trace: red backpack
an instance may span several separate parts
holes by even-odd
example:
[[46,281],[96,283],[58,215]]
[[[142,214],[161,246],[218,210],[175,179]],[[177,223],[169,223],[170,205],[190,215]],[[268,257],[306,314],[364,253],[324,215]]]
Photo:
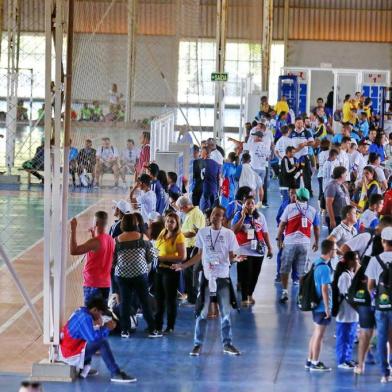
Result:
[[392,189],[391,189],[387,191],[384,196],[384,201],[383,208],[381,212],[381,215],[391,215],[392,213]]
[[225,177],[223,181],[221,187],[221,195],[227,198],[229,197],[230,193],[230,182],[228,177]]

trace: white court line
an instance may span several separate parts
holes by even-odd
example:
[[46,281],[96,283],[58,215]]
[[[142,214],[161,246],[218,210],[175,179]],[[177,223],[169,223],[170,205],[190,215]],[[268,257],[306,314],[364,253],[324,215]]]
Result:
[[[4,333],[5,331],[27,311],[30,309],[25,305],[20,309],[13,315],[4,323],[0,327],[0,334]],[[84,255],[72,263],[70,267],[66,271],[66,277],[80,264],[84,257]],[[102,198],[95,203],[75,216],[78,217],[86,213],[91,209],[96,207],[96,205],[106,199]],[[30,250],[40,242],[43,241],[43,237],[41,239],[21,253],[21,254],[12,259],[12,261],[19,257],[26,252]],[[43,296],[43,290],[33,298],[32,301],[33,304],[37,303]],[[2,265],[0,269],[6,267],[6,265]]]

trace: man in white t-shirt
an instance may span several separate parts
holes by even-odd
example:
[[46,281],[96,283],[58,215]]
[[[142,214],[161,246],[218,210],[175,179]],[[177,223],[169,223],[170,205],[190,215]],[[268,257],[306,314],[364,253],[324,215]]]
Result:
[[268,165],[268,159],[270,154],[270,150],[268,150],[268,143],[264,143],[264,135],[261,131],[257,131],[252,134],[253,135],[253,139],[252,143],[245,143],[243,149],[249,152],[251,159],[251,166],[254,171],[258,174],[264,184],[264,182],[266,173],[266,169]]
[[375,171],[377,176],[377,180],[379,183],[383,192],[386,190],[388,186],[387,181],[384,170],[381,166],[381,160],[380,156],[376,153],[370,153],[369,156],[369,166],[373,167]]
[[368,155],[368,150],[369,146],[368,141],[363,140],[358,143],[358,149],[352,152],[350,159],[350,171],[354,176],[357,182],[362,181],[363,169],[367,165]]
[[118,162],[119,155],[117,149],[113,146],[111,144],[110,138],[104,137],[102,140],[102,147],[97,148],[96,155],[96,172],[95,176],[96,182],[95,186],[99,187],[100,176],[107,172],[113,173],[115,181],[116,188],[118,185],[120,173]]
[[207,318],[209,306],[211,299],[216,297],[218,302],[221,316],[221,334],[224,353],[232,355],[240,355],[239,350],[232,345],[232,338],[230,312],[231,312],[231,293],[230,266],[234,259],[234,253],[238,251],[239,247],[234,232],[222,226],[225,212],[224,208],[218,206],[213,209],[210,219],[211,226],[199,229],[196,238],[196,245],[198,252],[195,256],[185,263],[181,264],[176,264],[173,268],[178,271],[185,269],[197,263],[201,260],[205,279],[207,282],[201,284],[200,291],[198,298],[202,303],[201,310],[196,303],[196,311],[197,315],[195,328],[194,341],[194,346],[190,354],[192,356],[199,356],[201,352],[207,325]]
[[[392,312],[387,310],[379,310],[376,308],[375,314],[377,333],[377,346],[381,369],[381,383],[386,383],[392,381],[389,356],[388,344],[389,338],[392,334]],[[390,227],[382,229],[381,236],[384,252],[377,257],[372,257],[366,269],[365,274],[368,278],[368,290],[373,299],[380,277],[385,268],[389,269],[389,264],[392,263],[392,228]],[[390,299],[386,293],[386,305],[390,304]]]
[[215,161],[222,167],[224,159],[222,154],[221,154],[217,148],[216,143],[214,139],[210,138],[207,142],[209,151],[209,158]]
[[127,142],[126,148],[121,152],[120,161],[121,166],[120,173],[122,179],[124,184],[126,184],[126,174],[134,174],[135,169],[135,165],[140,153],[139,149],[135,147],[134,139],[128,139]]
[[136,183],[132,189],[131,188],[130,198],[134,208],[139,209],[144,221],[144,222],[148,222],[148,218],[151,213],[156,212],[156,194],[151,188],[151,177],[146,174],[142,174],[138,179]]
[[286,154],[286,150],[288,146],[293,146],[293,141],[289,136],[289,127],[287,126],[282,126],[280,130],[282,134],[282,135],[276,143],[275,148],[275,154],[279,161],[280,165],[281,161]]

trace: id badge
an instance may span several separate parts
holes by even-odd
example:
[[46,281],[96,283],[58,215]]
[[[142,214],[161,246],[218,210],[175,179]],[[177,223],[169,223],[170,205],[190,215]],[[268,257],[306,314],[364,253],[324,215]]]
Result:
[[308,226],[308,221],[306,217],[302,217],[301,220],[302,228],[307,228]]
[[255,239],[251,241],[251,250],[257,250],[257,239],[256,241]]
[[249,240],[253,240],[255,236],[255,230],[252,228],[251,228],[247,230],[247,239]]
[[207,260],[210,266],[212,267],[220,264],[219,257],[219,253],[211,251],[208,255],[208,259]]

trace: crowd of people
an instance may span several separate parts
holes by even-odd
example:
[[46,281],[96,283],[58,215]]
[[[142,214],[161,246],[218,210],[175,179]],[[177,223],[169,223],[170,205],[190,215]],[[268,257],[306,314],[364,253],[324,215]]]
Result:
[[[253,124],[247,122],[245,140],[230,139],[235,149],[227,154],[212,138],[193,146],[189,177],[192,181],[179,181],[176,172],[163,172],[155,162],[150,162],[148,133],[143,134],[141,148],[134,166],[135,181],[126,200],[117,201],[114,207],[115,223],[109,228],[108,212],[96,211],[90,240],[78,243],[77,219],[71,221],[70,254],[86,255],[83,273],[84,306],[76,310],[63,329],[59,353],[60,360],[78,366],[82,378],[97,372],[91,366],[92,355],[99,350],[114,382],[131,382],[137,379],[119,370],[106,337],[117,332],[125,340],[138,326],[138,314],[142,314],[146,323],[146,335],[153,339],[172,335],[176,328],[179,293],[195,310],[194,340],[190,355],[202,355],[208,317],[220,316],[223,353],[241,355],[233,343],[230,312],[232,308],[253,306],[256,302],[254,293],[265,257],[272,258],[277,247],[275,282],[282,287],[277,300],[283,307],[288,303],[288,282],[299,287],[302,310],[311,310],[314,324],[305,368],[313,372],[331,371],[320,359],[323,335],[336,316],[336,363],[338,368],[364,374],[366,361],[373,361],[371,348],[374,331],[377,335],[377,360],[380,365],[382,383],[391,382],[388,346],[392,332],[392,194],[390,179],[392,157],[392,137],[387,141],[375,115],[366,106],[367,98],[360,96],[350,101],[350,118],[343,117],[340,130],[336,132],[320,98],[310,116],[290,117],[283,100],[273,109],[262,96],[260,111]],[[117,152],[106,138],[101,149],[91,154],[94,159],[96,184],[104,167],[111,169],[117,181],[121,175]],[[270,236],[271,220],[267,222],[262,210],[269,207],[270,181],[278,181],[281,195],[280,205],[276,212],[277,246],[273,248]],[[234,263],[237,271],[237,286],[233,286],[231,278]],[[357,361],[353,354],[356,338],[359,342]],[[328,233],[321,242],[323,225]],[[237,291],[242,301],[237,304]]]

